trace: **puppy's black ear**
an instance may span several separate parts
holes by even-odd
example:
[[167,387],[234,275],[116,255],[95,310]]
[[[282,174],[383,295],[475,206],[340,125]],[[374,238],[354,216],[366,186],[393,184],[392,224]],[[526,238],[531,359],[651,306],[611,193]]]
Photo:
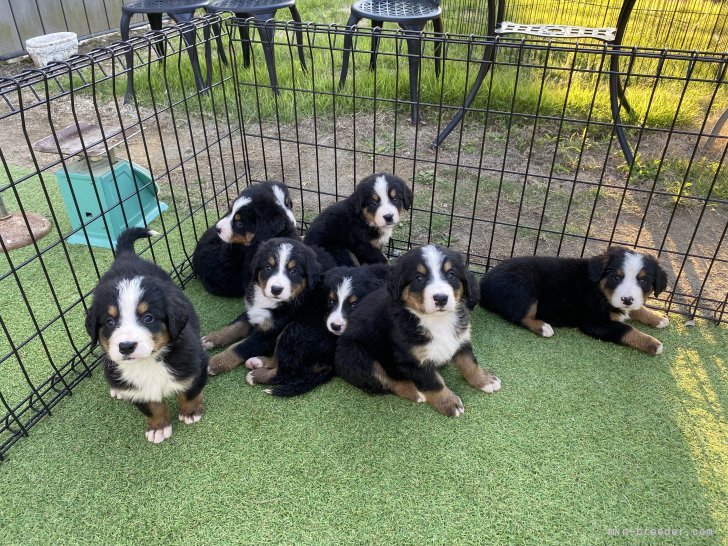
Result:
[[323,270],[318,260],[315,252],[306,246],[306,254],[307,258],[305,266],[306,267],[307,281],[309,289],[314,288],[318,283],[323,273]]
[[91,347],[94,347],[98,343],[99,323],[99,312],[98,310],[99,306],[94,299],[94,301],[91,306],[87,311],[85,325],[88,334],[91,339]]
[[589,281],[595,283],[600,280],[609,261],[609,257],[607,253],[604,253],[593,257],[588,260],[588,275]]
[[654,273],[653,288],[655,296],[659,296],[660,293],[666,289],[668,280],[667,275],[665,271],[660,265],[656,258],[649,256],[644,256],[650,263]]
[[478,303],[480,298],[480,294],[479,285],[475,277],[471,271],[467,269],[464,269],[464,276],[463,283],[467,299],[466,301],[468,309],[473,310]]
[[412,205],[413,197],[413,193],[409,186],[403,181],[403,208],[408,211]]
[[400,299],[403,288],[402,283],[402,269],[399,264],[392,267],[391,272],[389,278],[388,286],[388,290],[390,294],[393,301],[397,301]]
[[189,319],[189,308],[190,304],[178,288],[174,287],[168,287],[165,292],[165,297],[167,316],[167,327],[170,337],[174,340],[178,339],[185,327]]

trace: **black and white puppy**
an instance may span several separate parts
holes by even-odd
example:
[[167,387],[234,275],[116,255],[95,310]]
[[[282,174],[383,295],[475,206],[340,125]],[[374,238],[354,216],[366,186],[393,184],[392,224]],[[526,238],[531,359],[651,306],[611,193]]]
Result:
[[654,355],[662,354],[663,346],[660,341],[622,322],[630,318],[654,327],[663,328],[669,324],[668,318],[643,307],[649,294],[659,295],[667,287],[667,275],[654,257],[619,247],[610,247],[606,252],[588,259],[532,256],[508,259],[487,272],[481,281],[481,305],[543,337],[551,337],[554,333],[553,326],[579,327],[584,333],[601,340],[624,344]]
[[412,203],[412,191],[402,179],[392,174],[376,173],[365,178],[358,183],[352,195],[327,207],[311,224],[306,233],[304,240],[306,244],[322,247],[335,258],[337,265],[352,266],[388,262],[382,250],[388,245],[393,229],[402,219],[403,211],[409,210]]
[[306,246],[298,239],[276,238],[265,242],[259,248],[251,264],[253,277],[248,286],[245,297],[246,311],[229,325],[202,338],[203,346],[209,349],[242,340],[211,358],[208,370],[210,374],[215,375],[234,369],[253,356],[271,356],[274,351],[277,337],[305,303],[325,270],[334,266],[333,261],[324,251]]
[[478,287],[474,277],[466,268],[462,254],[434,244],[409,250],[394,266],[388,288],[378,290],[364,300],[351,314],[347,330],[339,339],[335,357],[336,372],[349,382],[371,393],[393,393],[416,402],[426,401],[442,414],[449,416],[459,416],[465,411],[460,398],[447,387],[436,369],[451,360],[469,384],[489,394],[502,388],[497,376],[483,370],[477,363],[471,344],[470,310],[478,303]]
[[354,268],[338,267],[327,271],[307,302],[284,329],[278,338],[273,357],[258,356],[248,359],[245,365],[253,370],[247,374],[246,379],[249,384],[272,384],[276,386],[264,392],[278,396],[293,396],[305,393],[329,380],[334,374],[334,358],[337,340],[346,330],[350,313],[372,292],[386,284],[390,271],[389,265],[379,264]]
[[87,313],[86,328],[94,346],[98,341],[106,354],[104,372],[112,397],[131,401],[148,417],[146,437],[150,442],[159,443],[171,436],[171,420],[164,398],[176,394],[179,401],[179,420],[189,425],[200,420],[204,412],[202,391],[207,379],[207,354],[200,342],[198,318],[192,305],[183,292],[160,267],[137,256],[134,251],[134,241],[156,234],[144,228],[131,228],[122,233],[118,240],[116,260],[95,287],[93,302]]
[[242,297],[251,278],[250,263],[259,245],[266,240],[276,237],[297,237],[296,222],[292,209],[292,203],[288,189],[282,182],[269,181],[254,184],[246,187],[234,202],[225,216],[203,234],[194,251],[192,262],[193,270],[207,292],[216,295],[230,297]]

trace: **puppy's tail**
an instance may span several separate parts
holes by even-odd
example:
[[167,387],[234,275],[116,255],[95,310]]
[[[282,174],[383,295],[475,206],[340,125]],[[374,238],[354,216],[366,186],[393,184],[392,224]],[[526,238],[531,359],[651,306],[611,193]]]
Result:
[[300,395],[310,391],[318,386],[327,382],[333,377],[334,373],[332,368],[328,367],[319,372],[315,372],[305,376],[297,377],[291,380],[275,385],[266,391],[270,394],[279,397],[290,397]]
[[127,252],[134,253],[134,244],[136,240],[143,238],[148,238],[160,235],[157,232],[146,228],[134,227],[125,230],[117,239],[117,254],[119,254]]

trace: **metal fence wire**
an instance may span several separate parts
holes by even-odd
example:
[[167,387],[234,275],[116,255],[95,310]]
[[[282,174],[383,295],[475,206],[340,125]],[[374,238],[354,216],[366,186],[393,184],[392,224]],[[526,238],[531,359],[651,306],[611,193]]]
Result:
[[[0,457],[95,369],[101,353],[90,350],[83,320],[93,287],[114,258],[111,250],[89,244],[92,226],[126,220],[131,206],[151,194],[158,218],[150,225],[164,235],[143,248],[143,255],[167,269],[181,286],[194,281],[189,262],[198,237],[224,213],[228,204],[245,185],[274,177],[289,185],[302,230],[328,204],[349,194],[358,180],[375,171],[393,171],[410,182],[416,199],[406,221],[396,229],[390,253],[433,241],[465,252],[471,269],[479,273],[514,254],[585,256],[617,243],[657,255],[669,273],[669,289],[649,304],[671,312],[728,323],[728,183],[725,134],[709,139],[714,124],[728,108],[725,53],[632,48],[615,51],[600,43],[485,38],[477,36],[423,34],[419,84],[420,124],[411,125],[407,36],[396,30],[382,30],[376,70],[370,69],[371,29],[355,29],[349,78],[339,89],[344,26],[303,25],[306,71],[299,60],[293,23],[267,23],[274,27],[278,93],[271,87],[262,47],[251,21],[212,17],[193,21],[204,72],[211,63],[212,83],[202,94],[197,91],[180,27],[153,33],[0,81],[0,198],[23,224],[31,211],[51,221],[51,233],[27,247],[11,251],[3,240],[0,278]],[[103,199],[101,184],[62,192],[59,180],[95,164],[112,153],[152,173],[130,194],[122,194],[115,174],[108,182],[113,200]],[[633,111],[621,115],[637,160],[628,166],[614,138],[608,87],[610,55],[620,55],[620,76]],[[487,79],[461,123],[438,148],[431,147],[437,135],[461,107],[482,62],[493,62]],[[86,137],[81,150],[61,152],[60,129],[97,125],[102,131]],[[124,58],[130,47],[134,55],[135,96],[125,106],[126,72]],[[443,76],[434,76],[434,44],[443,43]],[[244,67],[241,38],[250,35],[250,67]],[[49,135],[52,153],[37,152],[33,144]],[[224,65],[210,25],[220,27]],[[495,46],[493,61],[484,61],[484,49]]]

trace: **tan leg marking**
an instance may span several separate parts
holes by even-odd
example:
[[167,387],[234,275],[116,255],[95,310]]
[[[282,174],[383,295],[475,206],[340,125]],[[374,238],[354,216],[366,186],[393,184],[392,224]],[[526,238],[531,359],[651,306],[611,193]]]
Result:
[[474,357],[471,350],[467,350],[456,353],[453,358],[453,363],[460,372],[463,377],[470,385],[487,393],[492,393],[501,389],[501,381],[492,372],[487,372],[480,367]]
[[208,366],[208,373],[211,375],[217,375],[237,368],[242,362],[242,360],[234,350],[237,345],[236,344],[229,347],[221,353],[217,354],[210,358]]
[[630,312],[630,318],[638,321],[646,325],[647,325],[659,328],[664,328],[669,325],[669,321],[668,316],[662,315],[644,307]]
[[148,402],[147,405],[151,414],[148,418],[148,424],[146,434],[147,440],[155,444],[160,443],[171,436],[171,422],[168,408],[166,403],[162,402]]
[[621,343],[652,355],[660,355],[663,351],[663,345],[659,340],[635,329],[632,329],[621,338]]
[[190,400],[187,399],[184,393],[178,393],[179,411],[178,419],[186,424],[192,424],[198,422],[202,417],[205,411],[203,397],[201,392],[197,396]]
[[239,321],[232,324],[228,325],[217,331],[211,332],[202,338],[203,347],[208,350],[213,348],[231,344],[248,336],[251,330],[250,324],[246,321]]
[[415,384],[411,381],[394,380],[388,375],[379,362],[374,362],[374,377],[381,383],[383,387],[387,389],[396,395],[414,402],[419,403],[425,401],[425,396],[416,388]]
[[521,321],[522,325],[537,335],[544,337],[549,337],[553,336],[554,332],[553,328],[547,323],[539,319],[535,319],[537,311],[538,302],[534,302],[529,308],[526,314]]
[[259,357],[251,357],[246,362],[246,366],[252,370],[246,376],[246,382],[251,385],[258,384],[263,384],[270,383],[273,378],[277,375],[277,371],[278,363],[276,357],[269,357],[261,356]]
[[464,413],[464,407],[460,398],[445,385],[444,381],[440,375],[436,374],[442,388],[431,391],[424,391],[423,393],[427,402],[443,415],[453,417],[458,417]]

